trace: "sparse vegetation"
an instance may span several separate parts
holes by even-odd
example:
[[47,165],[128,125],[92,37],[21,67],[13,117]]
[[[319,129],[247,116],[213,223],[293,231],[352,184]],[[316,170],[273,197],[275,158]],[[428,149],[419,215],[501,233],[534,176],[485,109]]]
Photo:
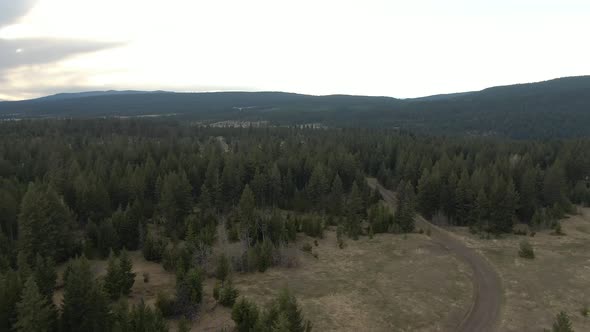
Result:
[[532,245],[526,240],[522,240],[519,245],[519,251],[518,253],[520,257],[528,259],[534,259],[535,257],[534,251]]
[[265,310],[259,310],[256,304],[243,298],[235,304],[232,310],[232,318],[236,323],[238,331],[248,331],[269,329],[273,331],[304,332],[311,332],[312,326],[310,322],[304,319],[296,299],[287,289],[281,291],[278,297],[268,304]]
[[554,228],[554,233],[552,234],[556,235],[561,236],[566,234],[562,231],[562,227],[560,221],[556,222]]
[[305,243],[302,247],[301,249],[305,252],[310,253],[312,252],[312,248],[311,244],[307,243]]
[[557,315],[553,324],[551,332],[573,332],[572,324],[568,315],[564,311],[560,311]]
[[584,317],[586,318],[590,316],[590,308],[587,303],[580,309],[580,314]]

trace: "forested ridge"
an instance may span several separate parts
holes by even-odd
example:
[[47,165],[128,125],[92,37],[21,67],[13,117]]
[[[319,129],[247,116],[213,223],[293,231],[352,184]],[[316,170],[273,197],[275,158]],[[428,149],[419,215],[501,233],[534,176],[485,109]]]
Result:
[[[297,232],[320,238],[327,227],[336,228],[341,249],[346,242],[378,233],[405,233],[417,231],[413,221],[416,212],[438,223],[466,226],[485,237],[515,231],[521,223],[532,229],[559,228],[559,219],[573,210],[573,204],[590,205],[590,139],[535,141],[488,138],[429,136],[385,129],[311,129],[291,127],[237,128],[212,128],[163,119],[42,120],[5,122],[0,125],[0,330],[69,331],[163,331],[167,329],[165,317],[199,318],[204,279],[210,274],[218,278],[215,297],[221,305],[233,306],[232,316],[239,331],[276,331],[307,331],[313,326],[302,317],[295,298],[286,290],[264,310],[238,295],[228,274],[264,271],[273,266],[290,266],[287,248],[295,242]],[[161,263],[168,270],[176,273],[176,293],[160,297],[155,309],[142,303],[130,306],[118,300],[128,295],[134,279],[127,251],[141,250],[145,259]],[[391,211],[380,202],[379,194],[367,186],[365,177],[376,177],[381,183],[397,192],[397,210]],[[223,233],[229,242],[241,243],[243,250],[236,256],[212,256],[212,249]],[[63,303],[53,304],[52,295],[56,287],[55,265],[65,263]],[[96,279],[92,273],[87,260],[93,258],[109,258],[107,276]]]
[[43,118],[78,118],[163,116],[207,124],[226,121],[247,122],[264,122],[268,125],[281,126],[316,124],[331,127],[365,127],[410,130],[424,134],[510,137],[518,139],[539,139],[587,137],[590,123],[590,75],[556,79],[542,82],[495,87],[478,91],[409,99],[381,97],[337,95],[317,96],[278,92],[241,92],[187,93],[123,91],[90,92],[75,94],[61,94],[37,99],[11,102],[0,102],[0,119]]

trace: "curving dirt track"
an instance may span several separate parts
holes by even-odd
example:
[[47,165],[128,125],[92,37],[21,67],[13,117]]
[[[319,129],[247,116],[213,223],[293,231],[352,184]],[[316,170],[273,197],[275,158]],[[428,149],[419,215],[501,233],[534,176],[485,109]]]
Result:
[[[502,298],[502,286],[500,278],[497,273],[487,260],[474,250],[468,247],[460,240],[456,238],[448,232],[432,224],[420,216],[417,216],[416,221],[419,227],[431,229],[431,239],[447,249],[473,269],[473,285],[474,292],[473,297],[474,301],[471,307],[462,320],[456,324],[457,328],[453,331],[466,332],[482,332],[495,331],[500,314]],[[384,200],[393,207],[396,203],[395,194],[382,186],[374,179],[367,179],[368,183],[371,188],[378,188]]]

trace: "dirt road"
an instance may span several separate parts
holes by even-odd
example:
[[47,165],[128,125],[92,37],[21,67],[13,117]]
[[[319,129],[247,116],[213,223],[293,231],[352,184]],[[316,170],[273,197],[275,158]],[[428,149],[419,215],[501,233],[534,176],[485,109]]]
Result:
[[[419,215],[416,219],[417,226],[424,229],[431,228],[431,239],[446,248],[473,269],[473,286],[474,291],[473,298],[474,302],[462,320],[456,323],[457,328],[453,331],[466,332],[482,332],[495,331],[497,327],[500,313],[502,298],[502,286],[500,278],[488,261],[474,250],[468,247],[459,239],[455,237],[448,232],[430,223]],[[385,201],[390,205],[395,206],[396,202],[395,194],[381,186],[375,179],[368,179],[368,184],[373,188],[377,187]]]

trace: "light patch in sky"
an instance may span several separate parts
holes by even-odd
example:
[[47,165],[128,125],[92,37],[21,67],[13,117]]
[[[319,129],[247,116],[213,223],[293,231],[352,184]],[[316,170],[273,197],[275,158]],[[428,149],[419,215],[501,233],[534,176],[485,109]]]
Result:
[[585,42],[590,26],[590,1],[508,0],[486,1],[462,0],[439,1],[433,0],[399,1],[390,0],[336,1],[217,0],[213,1],[166,0],[38,0],[31,10],[17,22],[0,29],[0,38],[11,40],[38,38],[80,40],[114,44],[118,47],[85,48],[86,52],[33,65],[16,65],[0,73],[1,95],[10,98],[26,98],[54,92],[102,89],[155,89],[185,91],[231,90],[276,90],[315,94],[337,93],[410,97],[481,89],[490,86],[542,80],[590,73],[590,43]]

